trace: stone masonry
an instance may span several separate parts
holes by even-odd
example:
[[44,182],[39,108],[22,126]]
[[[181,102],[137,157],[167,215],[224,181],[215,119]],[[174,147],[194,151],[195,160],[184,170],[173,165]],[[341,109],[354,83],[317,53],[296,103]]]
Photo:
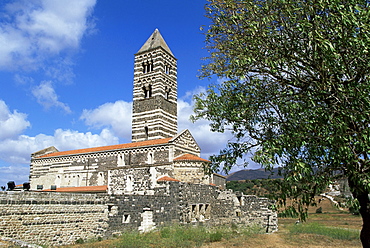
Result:
[[277,231],[277,219],[276,212],[270,209],[273,203],[270,199],[247,196],[230,191],[220,190],[217,186],[168,181],[161,181],[152,191],[141,194],[126,194],[116,195],[103,193],[97,194],[88,194],[45,192],[16,192],[12,191],[0,192],[0,235],[41,245],[48,245],[53,246],[71,244],[80,238],[85,240],[90,238],[107,237],[129,230],[147,231],[164,226],[175,224],[184,224],[223,225],[233,223],[241,225],[256,225],[268,232]]

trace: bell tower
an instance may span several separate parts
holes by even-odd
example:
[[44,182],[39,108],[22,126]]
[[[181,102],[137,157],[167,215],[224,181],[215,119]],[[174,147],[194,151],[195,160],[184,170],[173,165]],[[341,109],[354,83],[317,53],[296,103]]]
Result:
[[177,134],[177,61],[157,28],[145,43],[135,55],[134,72],[133,106],[132,127],[132,142],[172,137]]

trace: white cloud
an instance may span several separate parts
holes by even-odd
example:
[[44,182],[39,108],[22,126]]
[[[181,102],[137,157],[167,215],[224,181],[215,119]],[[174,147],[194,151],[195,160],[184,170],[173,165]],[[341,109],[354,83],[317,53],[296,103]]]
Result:
[[71,110],[68,105],[58,100],[58,97],[52,85],[52,81],[42,81],[40,85],[33,88],[32,93],[36,98],[38,103],[42,105],[47,110],[51,108],[51,107],[55,107],[63,109],[66,113],[71,113]]
[[194,123],[190,121],[190,117],[193,113],[193,104],[184,101],[180,99],[178,102],[178,122],[179,132],[185,129],[189,129],[200,147],[202,152],[202,156],[206,158],[213,154],[217,154],[222,148],[224,148],[227,142],[231,137],[231,133],[215,133],[210,131],[209,121],[203,120],[199,120]]
[[3,21],[0,25],[0,69],[38,69],[45,59],[50,56],[57,55],[64,51],[67,52],[74,49],[77,49],[84,34],[93,28],[93,24],[89,19],[97,0],[57,0],[18,0],[5,5],[2,11]]
[[20,113],[14,110],[12,114],[8,107],[4,101],[0,100],[0,141],[6,139],[17,137],[19,134],[23,132],[23,130],[30,126],[30,123],[26,120],[27,116],[26,114]]
[[17,74],[15,74],[14,77],[14,81],[18,84],[20,85],[31,84],[35,81],[34,80],[32,77],[28,77],[23,75]]
[[113,103],[106,103],[92,110],[84,110],[80,118],[80,119],[85,121],[85,124],[91,127],[95,128],[99,128],[106,127],[111,129],[115,135],[121,138],[131,141],[131,126],[132,106],[132,102],[117,101]]
[[30,155],[35,152],[41,150],[50,146],[54,146],[61,151],[92,147],[96,147],[115,144],[118,144],[118,138],[113,135],[109,130],[104,129],[98,134],[93,134],[89,132],[83,133],[77,131],[57,129],[53,136],[42,134],[32,137],[25,135],[21,135],[14,139],[8,139],[0,141],[0,185],[5,185],[7,181],[11,180],[16,181],[17,184],[28,180],[29,172]]
[[0,164],[0,176],[1,174],[0,181],[0,186],[4,186],[7,187],[7,182],[11,181],[15,181],[16,185],[21,184],[28,181],[29,175],[29,165],[19,165],[1,166]]
[[57,129],[53,136],[42,134],[32,137],[25,135],[21,135],[15,139],[9,139],[0,141],[0,159],[5,162],[14,164],[17,163],[29,163],[31,154],[35,152],[54,145],[57,149],[62,151],[83,148],[104,146],[118,143],[118,138],[113,135],[108,129],[104,129],[98,134],[92,134],[91,132],[83,133],[77,131]]
[[108,145],[117,144],[119,139],[108,129],[104,129],[98,134],[93,134],[90,132],[85,133],[81,133],[77,131],[57,129],[54,134],[53,139],[54,146],[61,150],[67,150],[83,148],[96,147]]

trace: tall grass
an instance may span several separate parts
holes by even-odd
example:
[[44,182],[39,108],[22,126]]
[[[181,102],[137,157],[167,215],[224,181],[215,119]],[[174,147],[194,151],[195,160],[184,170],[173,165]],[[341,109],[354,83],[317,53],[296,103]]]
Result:
[[254,228],[239,228],[237,229],[224,226],[219,228],[209,228],[197,226],[198,227],[190,226],[173,226],[169,227],[164,227],[158,230],[146,233],[131,232],[123,233],[121,237],[117,241],[112,244],[112,247],[139,248],[155,247],[168,248],[183,247],[181,248],[200,247],[205,244],[208,243],[220,241],[224,239],[229,239],[238,236],[246,237],[256,233],[260,232],[260,229]]
[[322,235],[333,238],[333,239],[348,240],[354,240],[359,239],[359,230],[350,229],[346,228],[331,227],[325,226],[321,224],[313,222],[314,223],[305,223],[297,225],[293,225],[288,228],[291,234],[300,234],[305,233]]

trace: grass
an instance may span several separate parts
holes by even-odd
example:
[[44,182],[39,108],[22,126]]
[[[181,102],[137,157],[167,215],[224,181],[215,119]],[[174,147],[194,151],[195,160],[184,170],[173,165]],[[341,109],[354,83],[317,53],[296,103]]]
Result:
[[329,237],[335,239],[352,241],[353,240],[358,240],[360,235],[359,230],[357,230],[346,228],[332,227],[321,225],[323,224],[312,222],[314,223],[305,223],[297,225],[292,225],[288,227],[288,231],[289,230],[291,234],[316,234]]
[[198,226],[197,227],[191,226],[174,226],[170,227],[164,227],[159,230],[141,234],[137,232],[131,232],[123,233],[122,236],[111,246],[117,247],[134,248],[159,247],[163,248],[182,247],[201,247],[205,244],[214,242],[218,242],[225,239],[229,239],[238,235],[243,236],[247,236],[259,232],[259,230],[253,227],[240,229],[236,230],[230,227],[216,228],[209,228]]
[[242,228],[235,225],[225,225],[215,228],[209,228],[201,226],[194,226],[186,225],[184,226],[178,226],[164,227],[147,233],[131,232],[126,232],[115,239],[105,240],[98,242],[78,242],[81,243],[66,247],[76,247],[80,248],[84,247],[89,248],[107,247],[128,248],[151,248],[155,247],[166,248],[174,248],[179,247],[183,248],[202,247],[210,244],[212,248],[212,243],[238,238],[245,240],[254,235],[261,233],[261,229],[254,227],[248,227]]

